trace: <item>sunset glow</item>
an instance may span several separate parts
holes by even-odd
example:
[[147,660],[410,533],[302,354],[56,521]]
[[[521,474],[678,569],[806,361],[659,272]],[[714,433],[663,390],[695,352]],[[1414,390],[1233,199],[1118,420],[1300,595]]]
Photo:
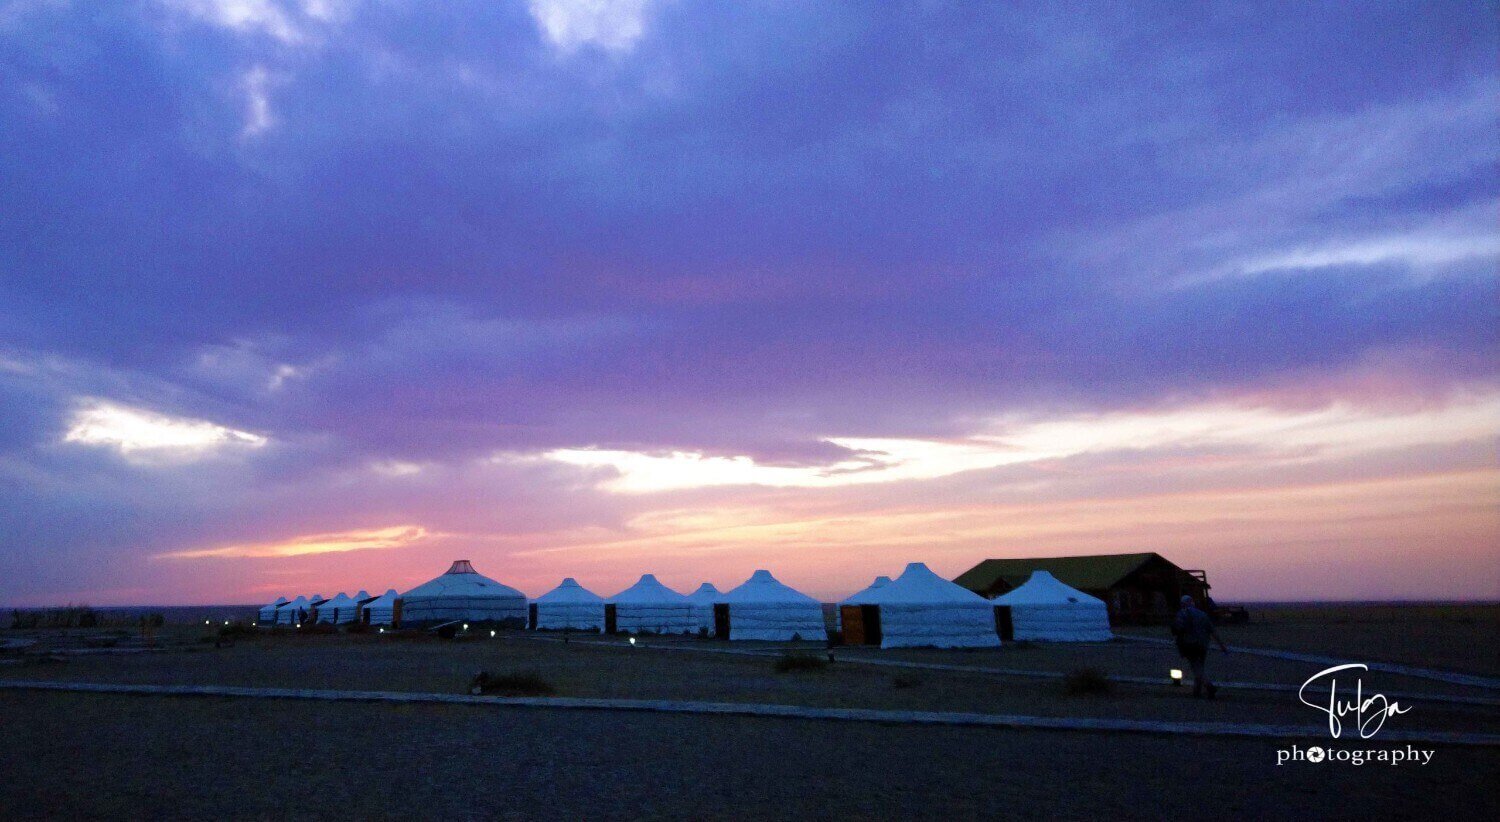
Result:
[[1500,36],[1484,4],[1326,5],[1280,15],[1238,6],[1164,7],[517,0],[442,3],[155,0],[142,3],[0,3],[0,568],[0,605],[255,602],[312,592],[409,590],[465,557],[484,573],[536,596],[570,576],[604,594],[652,572],[677,589],[738,584],[758,568],[818,597],[840,597],[918,560],[950,578],[987,557],[1151,551],[1207,573],[1224,599],[1500,599],[1500,78]]

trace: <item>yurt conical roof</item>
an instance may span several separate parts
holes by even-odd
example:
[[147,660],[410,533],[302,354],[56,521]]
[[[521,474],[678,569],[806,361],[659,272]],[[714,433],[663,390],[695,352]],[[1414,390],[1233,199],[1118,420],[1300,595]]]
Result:
[[955,602],[959,603],[988,602],[983,597],[935,574],[924,563],[914,562],[909,564],[900,576],[886,585],[871,591],[867,602],[878,604]]
[[847,597],[843,602],[856,604],[863,603],[870,603],[874,601],[872,597],[874,592],[893,582],[890,577],[882,575],[876,577],[871,585]]
[[649,573],[643,575],[638,582],[613,597],[608,601],[616,603],[660,603],[664,602],[679,603],[687,603],[687,597],[667,587],[657,580],[654,575]]
[[456,560],[445,573],[402,594],[402,598],[443,597],[488,598],[525,598],[520,591],[478,573],[468,560]]
[[818,605],[818,601],[776,580],[768,570],[756,570],[747,581],[723,595],[722,601],[730,603],[790,603]]
[[580,585],[574,578],[569,577],[565,579],[554,589],[534,600],[539,603],[571,603],[600,604],[604,602],[602,598]]
[[704,582],[697,589],[686,597],[691,602],[698,605],[709,605],[723,601],[724,594],[717,589],[712,583]]
[[1026,582],[1009,592],[993,599],[993,603],[1007,605],[1058,604],[1068,604],[1072,603],[1105,605],[1102,601],[1095,597],[1071,587],[1057,579],[1046,570],[1036,570]]

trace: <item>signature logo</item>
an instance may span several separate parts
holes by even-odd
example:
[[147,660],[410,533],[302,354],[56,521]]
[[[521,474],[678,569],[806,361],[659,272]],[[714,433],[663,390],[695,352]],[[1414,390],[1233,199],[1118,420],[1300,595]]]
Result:
[[[1352,717],[1362,739],[1372,738],[1381,730],[1387,718],[1406,713],[1411,710],[1377,692],[1365,698],[1360,676],[1354,676],[1354,700],[1340,699],[1338,693],[1338,681],[1333,675],[1343,671],[1368,671],[1367,664],[1351,663],[1328,668],[1314,675],[1304,682],[1298,692],[1299,701],[1327,715],[1330,733],[1333,738],[1339,738],[1343,731],[1343,722],[1346,717]],[[1321,681],[1326,681],[1328,692],[1327,702],[1310,702],[1307,695],[1310,688]]]

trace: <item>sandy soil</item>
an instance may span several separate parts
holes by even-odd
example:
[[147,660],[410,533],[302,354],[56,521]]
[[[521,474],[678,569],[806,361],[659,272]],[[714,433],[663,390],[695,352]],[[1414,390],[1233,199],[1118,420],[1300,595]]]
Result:
[[[990,676],[946,671],[911,671],[838,662],[821,671],[780,675],[773,670],[774,658],[662,650],[657,648],[535,641],[518,632],[468,641],[380,636],[266,636],[221,649],[195,645],[194,652],[82,657],[50,666],[0,666],[0,677],[156,684],[199,684],[462,693],[476,671],[536,673],[556,687],[559,696],[730,701],[818,706],[1024,714],[1320,725],[1320,716],[1284,692],[1226,691],[1217,702],[1192,700],[1186,688],[1171,688],[1163,675],[1156,685],[1117,684],[1112,694],[1068,696],[1059,681]],[[1171,648],[1121,642],[1106,645],[1016,648],[979,652],[912,651],[882,656],[878,651],[838,651],[835,655],[922,659],[935,662],[1064,672],[1083,667],[1162,674],[1178,662]],[[1500,733],[1500,709],[1408,700],[1414,713],[1399,718],[1401,728]],[[1319,666],[1232,654],[1222,667],[1247,680],[1299,684]],[[1399,682],[1419,694],[1454,688],[1418,680]],[[1399,678],[1371,674],[1367,685],[1397,692]],[[645,640],[646,645],[693,646],[694,640]],[[711,641],[696,641],[700,647],[726,647]]]
[[1277,743],[1236,740],[930,728],[736,718],[623,715],[589,712],[26,693],[5,693],[0,700],[6,743],[0,750],[0,818],[287,818],[295,814],[357,818],[881,818],[1113,816],[1118,818],[1201,817],[1493,818],[1500,809],[1493,787],[1500,779],[1500,751],[1443,747],[1428,766],[1275,765]]

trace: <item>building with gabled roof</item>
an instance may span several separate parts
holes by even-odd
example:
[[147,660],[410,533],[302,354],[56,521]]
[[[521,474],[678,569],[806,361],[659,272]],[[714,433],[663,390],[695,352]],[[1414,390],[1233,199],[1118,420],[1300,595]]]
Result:
[[1201,605],[1209,604],[1206,572],[1199,570],[1185,570],[1155,552],[1121,554],[987,559],[957,577],[955,583],[988,598],[1004,594],[1022,585],[1037,571],[1045,571],[1062,583],[1102,600],[1108,608],[1112,623],[1146,623],[1162,621],[1175,612],[1180,596],[1190,595]]

